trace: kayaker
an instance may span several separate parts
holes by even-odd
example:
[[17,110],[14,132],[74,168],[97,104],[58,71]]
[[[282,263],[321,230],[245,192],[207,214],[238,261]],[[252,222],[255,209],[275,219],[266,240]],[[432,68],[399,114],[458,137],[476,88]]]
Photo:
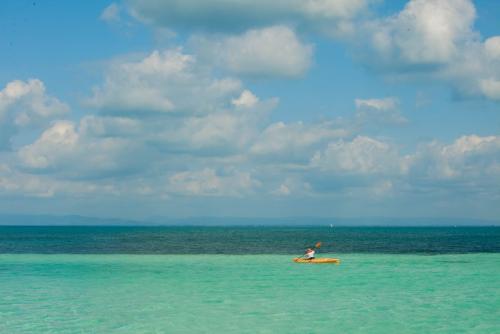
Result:
[[305,252],[304,257],[305,259],[310,260],[314,259],[315,257],[315,250],[312,248],[308,248]]

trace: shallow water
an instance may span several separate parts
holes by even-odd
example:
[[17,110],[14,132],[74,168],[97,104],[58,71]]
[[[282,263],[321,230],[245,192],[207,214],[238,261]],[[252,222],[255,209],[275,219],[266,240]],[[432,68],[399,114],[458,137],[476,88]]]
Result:
[[435,255],[341,254],[342,264],[336,265],[294,264],[287,255],[77,255],[0,254],[0,333],[323,333],[500,333],[500,254]]

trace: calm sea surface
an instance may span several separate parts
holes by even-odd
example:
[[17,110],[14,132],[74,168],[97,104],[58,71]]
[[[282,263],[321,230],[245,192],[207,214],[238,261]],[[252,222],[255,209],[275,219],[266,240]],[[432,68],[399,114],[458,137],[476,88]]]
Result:
[[[185,227],[179,228],[89,227],[0,227],[0,333],[500,333],[500,228],[267,228],[253,227],[221,228]],[[315,241],[323,241],[320,256],[341,258],[341,265],[295,264],[290,259]]]
[[319,241],[323,241],[322,252],[347,253],[441,254],[456,253],[500,253],[500,227],[336,227],[332,228],[328,227],[20,227],[0,226],[0,253],[37,253],[120,254],[292,254],[301,253],[304,248]]

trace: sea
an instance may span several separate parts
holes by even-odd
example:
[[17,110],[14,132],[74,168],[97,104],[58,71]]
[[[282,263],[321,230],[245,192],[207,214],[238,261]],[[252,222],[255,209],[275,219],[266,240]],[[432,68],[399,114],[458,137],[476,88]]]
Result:
[[[500,333],[500,227],[340,227],[320,226],[153,227],[41,226],[0,226],[0,333],[320,333]],[[322,242],[316,257],[334,257],[341,259],[341,264],[295,264],[292,259],[317,242]]]

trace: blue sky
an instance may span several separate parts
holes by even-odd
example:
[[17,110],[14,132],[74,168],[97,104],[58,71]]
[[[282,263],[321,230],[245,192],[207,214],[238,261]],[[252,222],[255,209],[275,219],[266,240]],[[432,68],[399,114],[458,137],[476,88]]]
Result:
[[309,216],[460,217],[496,219],[500,213],[500,24],[500,3],[489,1],[441,0],[384,1],[380,0],[237,1],[151,0],[65,2],[43,1],[2,1],[0,9],[0,212],[66,214],[136,218],[155,216]]

